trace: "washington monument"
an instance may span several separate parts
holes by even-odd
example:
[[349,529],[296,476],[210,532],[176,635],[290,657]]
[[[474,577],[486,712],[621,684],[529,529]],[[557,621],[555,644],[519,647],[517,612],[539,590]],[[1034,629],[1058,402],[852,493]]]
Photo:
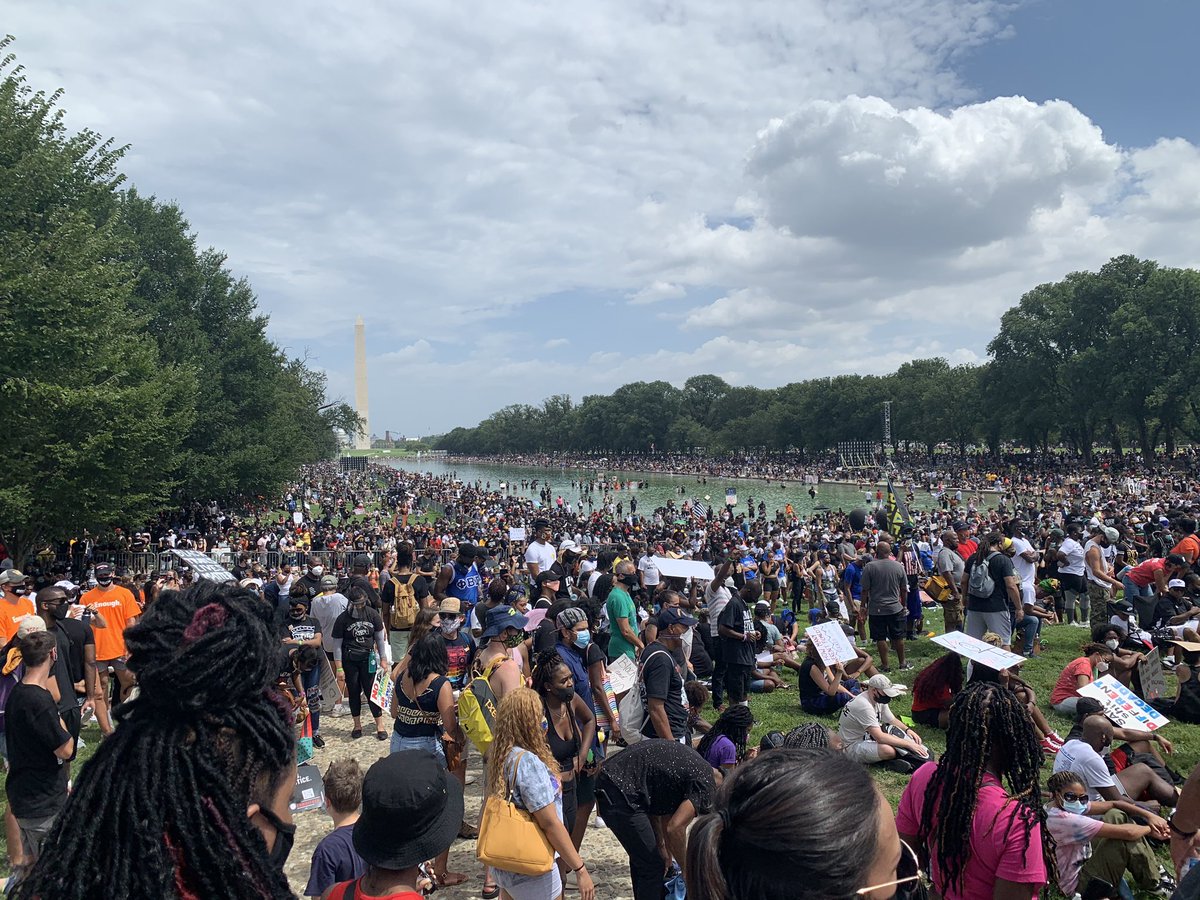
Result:
[[370,433],[368,403],[368,381],[366,355],[364,322],[361,316],[356,319],[355,330],[355,408],[362,421],[362,428],[354,438],[355,449],[363,450],[370,449]]

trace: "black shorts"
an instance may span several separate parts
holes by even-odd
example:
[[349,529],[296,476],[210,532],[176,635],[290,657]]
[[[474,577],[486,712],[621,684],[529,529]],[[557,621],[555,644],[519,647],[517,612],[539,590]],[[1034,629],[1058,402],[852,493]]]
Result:
[[778,591],[780,587],[779,579],[776,577],[764,577],[763,582],[763,590],[771,592]]
[[912,711],[911,716],[915,723],[925,726],[935,728],[939,727],[939,720],[940,710],[936,709],[929,709],[920,711]]
[[894,614],[882,615],[868,615],[869,635],[871,641],[897,640],[902,639],[906,632],[908,616],[907,611],[902,611]]

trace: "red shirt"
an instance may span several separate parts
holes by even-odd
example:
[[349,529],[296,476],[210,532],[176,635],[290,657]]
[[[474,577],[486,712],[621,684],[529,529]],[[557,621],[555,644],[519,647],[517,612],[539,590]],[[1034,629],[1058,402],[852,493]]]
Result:
[[1086,675],[1090,680],[1094,677],[1090,660],[1086,657],[1081,657],[1068,664],[1060,675],[1050,697],[1050,701],[1052,705],[1059,703],[1068,698],[1080,696],[1077,687],[1077,676]]
[[974,540],[969,538],[964,540],[960,540],[955,551],[965,560],[969,559],[978,549],[978,543]]

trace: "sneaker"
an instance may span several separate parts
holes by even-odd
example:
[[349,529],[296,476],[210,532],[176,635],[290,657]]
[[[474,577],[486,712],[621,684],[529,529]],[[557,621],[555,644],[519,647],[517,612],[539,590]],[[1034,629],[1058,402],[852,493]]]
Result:
[[602,829],[607,827],[606,824],[601,816],[597,814],[594,821],[594,827]]
[[318,733],[312,737],[312,742],[314,747],[319,748],[325,748],[325,743],[322,737]]
[[1055,744],[1048,736],[1039,742],[1040,747],[1047,753],[1051,755],[1057,755],[1062,745]]
[[906,662],[898,667],[899,670],[902,671],[912,670],[914,668],[913,664]]
[[332,709],[329,714],[332,718],[338,718],[346,716],[350,714],[349,708],[346,704],[338,703]]
[[464,784],[471,785],[476,783],[477,777],[476,775],[469,773],[465,776]]

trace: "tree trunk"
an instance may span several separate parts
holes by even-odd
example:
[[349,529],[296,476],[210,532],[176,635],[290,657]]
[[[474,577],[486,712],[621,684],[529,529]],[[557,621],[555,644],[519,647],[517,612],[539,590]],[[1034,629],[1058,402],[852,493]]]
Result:
[[1165,431],[1166,451],[1169,456],[1173,456],[1176,449],[1175,445],[1174,428],[1170,425],[1165,425]]
[[1107,422],[1107,428],[1109,440],[1113,450],[1119,458],[1123,455],[1123,448],[1119,432],[1115,421],[1111,417]]
[[1148,460],[1153,454],[1153,447],[1150,441],[1150,435],[1148,427],[1144,417],[1139,417],[1137,421],[1137,430],[1139,443],[1143,457]]

